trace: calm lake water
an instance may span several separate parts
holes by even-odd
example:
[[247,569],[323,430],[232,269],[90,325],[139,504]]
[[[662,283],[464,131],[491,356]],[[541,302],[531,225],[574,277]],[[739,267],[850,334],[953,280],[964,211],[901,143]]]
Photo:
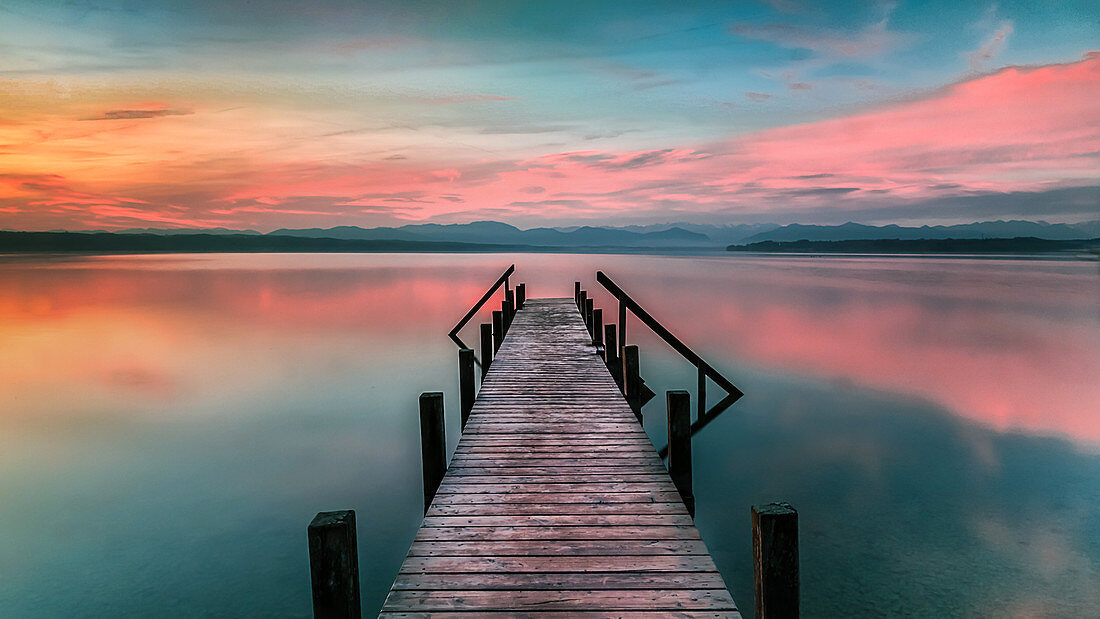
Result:
[[[575,278],[593,290],[595,269],[601,269],[748,394],[694,439],[697,524],[741,607],[752,614],[750,504],[788,500],[800,510],[804,616],[1100,617],[1100,275],[1095,263],[1046,260],[878,257],[352,254],[0,257],[0,616],[310,616],[310,596],[305,528],[317,510],[357,510],[364,611],[378,609],[420,521],[421,505],[417,397],[422,391],[445,390],[451,448],[457,443],[457,354],[445,333],[505,267],[513,261],[531,296],[571,296]],[[634,322],[629,334],[642,349],[642,373],[654,390],[695,387],[694,369]],[[646,430],[663,446],[663,396],[646,406]],[[597,304],[610,309],[609,296],[596,293]],[[474,322],[462,335],[476,341]]]

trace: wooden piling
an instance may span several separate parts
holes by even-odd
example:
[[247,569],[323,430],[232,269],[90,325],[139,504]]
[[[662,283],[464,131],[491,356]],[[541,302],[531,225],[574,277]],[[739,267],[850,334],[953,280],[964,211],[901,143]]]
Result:
[[506,327],[511,324],[512,320],[514,317],[514,313],[517,308],[515,297],[515,290],[510,290],[505,292],[505,297],[504,301],[509,304],[509,311],[505,313],[506,321]]
[[752,506],[751,511],[754,569],[754,591],[756,615],[757,619],[780,619],[797,618],[799,614],[799,564],[797,511],[787,502]]
[[667,429],[669,449],[668,471],[690,514],[694,518],[694,501],[692,481],[691,426],[690,397],[689,392],[682,390],[666,391],[667,415]]
[[447,470],[443,392],[429,392],[421,394],[419,399],[424,497],[424,508],[426,513]]
[[492,326],[493,348],[494,355],[499,349],[504,337],[504,325],[502,312],[499,310],[494,310],[492,313]]
[[503,334],[506,335],[514,317],[514,310],[513,301],[510,299],[506,299],[502,301],[502,305]]
[[487,373],[491,364],[494,351],[493,344],[493,329],[492,324],[486,323],[482,323],[480,327],[481,372],[483,380]]
[[521,283],[516,286],[516,298],[515,296],[516,304],[516,311],[522,309],[526,300],[526,292],[525,283]]
[[593,334],[593,345],[600,348],[603,344],[603,324],[602,309],[593,309],[593,326],[592,330]]
[[574,287],[574,296],[575,302],[579,309],[580,305],[581,282],[575,280]]
[[587,318],[585,312],[586,303],[587,299],[587,291],[581,290],[579,295],[578,308],[583,320],[585,321],[585,325],[587,326]]
[[307,527],[313,608],[314,617],[321,618],[343,619],[361,616],[355,513],[351,510],[318,513]]
[[474,381],[474,350],[464,348],[459,350],[459,372],[460,394],[460,410],[461,428],[464,430],[475,400]]
[[624,346],[622,359],[623,393],[628,404],[638,420],[642,422],[641,401],[641,381],[639,365],[639,350],[637,345]]

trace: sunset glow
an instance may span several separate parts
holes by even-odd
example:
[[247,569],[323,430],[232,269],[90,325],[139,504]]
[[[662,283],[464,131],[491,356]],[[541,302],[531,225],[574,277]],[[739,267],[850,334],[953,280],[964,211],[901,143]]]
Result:
[[569,10],[483,1],[445,8],[413,1],[403,10],[331,0],[310,7],[276,1],[215,8],[120,2],[93,7],[16,2],[0,8],[0,228],[25,230],[215,227],[258,229],[498,220],[522,226],[687,221],[704,223],[779,222],[948,222],[1019,217],[1069,222],[1095,218],[1100,140],[1100,54],[1095,49],[1096,5],[932,7],[923,3],[813,6],[795,2],[625,7],[584,3]]

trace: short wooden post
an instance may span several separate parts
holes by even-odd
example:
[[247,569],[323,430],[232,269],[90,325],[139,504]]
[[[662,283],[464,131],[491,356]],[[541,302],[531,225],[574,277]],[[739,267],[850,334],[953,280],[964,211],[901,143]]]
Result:
[[705,418],[707,409],[706,406],[706,374],[702,368],[698,368],[697,373],[697,395],[698,399],[697,408],[698,412],[697,419],[702,420]]
[[593,309],[593,326],[592,330],[593,334],[592,341],[593,339],[593,346],[599,347],[603,345],[603,322],[602,309]]
[[623,392],[628,403],[638,420],[642,422],[641,401],[641,382],[639,364],[639,352],[637,344],[624,347],[622,360]]
[[360,618],[361,612],[355,514],[352,510],[318,513],[307,528],[314,618]]
[[421,394],[419,399],[424,497],[424,508],[426,513],[447,470],[443,392],[429,392]]
[[502,307],[503,333],[506,335],[511,325],[514,314],[514,310],[513,301],[510,299],[505,299],[502,303]]
[[523,308],[526,298],[526,294],[525,283],[519,283],[516,288],[516,309],[517,311]]
[[506,327],[510,325],[514,317],[514,313],[517,309],[514,289],[506,292],[504,301],[508,303],[510,309],[505,313],[506,321]]
[[669,449],[668,454],[668,471],[687,508],[690,515],[694,516],[694,500],[692,484],[691,429],[690,396],[688,392],[683,390],[666,391],[667,415],[667,429]]
[[778,619],[797,618],[799,614],[799,561],[797,511],[787,502],[752,506],[751,511],[754,569],[754,595],[757,619]]
[[591,337],[593,332],[593,322],[594,300],[591,298],[585,298],[585,321]]
[[585,311],[587,296],[587,292],[581,289],[578,304],[578,308],[581,314],[582,318],[587,326],[587,317]]
[[494,310],[492,313],[492,331],[494,356],[500,347],[504,337],[504,325],[502,312],[499,310]]
[[474,350],[464,348],[459,350],[459,372],[460,394],[460,410],[461,428],[464,429],[475,401],[474,382]]
[[480,340],[481,362],[481,373],[483,380],[487,373],[491,364],[494,350],[493,347],[493,326],[487,322],[480,325]]
[[580,305],[581,282],[575,280],[574,290],[574,294],[575,302],[579,309]]

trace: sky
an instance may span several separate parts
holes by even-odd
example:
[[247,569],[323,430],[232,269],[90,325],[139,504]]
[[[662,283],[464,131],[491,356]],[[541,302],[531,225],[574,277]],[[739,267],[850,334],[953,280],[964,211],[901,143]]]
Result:
[[365,227],[495,220],[523,227],[663,223],[953,223],[1005,218],[1071,222],[1100,219],[1100,3],[1094,2],[721,2],[669,1],[597,2],[271,0],[170,2],[162,0],[0,0],[0,228],[21,230],[216,227],[259,230],[356,225]]

